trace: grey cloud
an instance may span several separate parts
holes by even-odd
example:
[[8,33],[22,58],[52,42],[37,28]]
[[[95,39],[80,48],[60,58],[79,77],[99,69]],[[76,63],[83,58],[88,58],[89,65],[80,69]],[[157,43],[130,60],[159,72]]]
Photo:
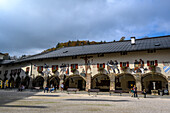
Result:
[[64,42],[70,40],[85,39],[98,41],[103,40],[109,41],[118,40],[123,36],[127,37],[127,38],[131,36],[142,37],[144,36],[168,34],[170,31],[170,15],[168,15],[170,8],[169,6],[170,2],[169,0],[164,0],[163,2],[160,0],[138,0],[140,1],[132,0],[68,0],[49,0],[51,1],[43,0],[15,0],[15,5],[9,5],[10,9],[0,8],[0,52],[8,52],[14,55],[30,54],[34,54],[40,51],[48,48],[53,47],[59,42]]

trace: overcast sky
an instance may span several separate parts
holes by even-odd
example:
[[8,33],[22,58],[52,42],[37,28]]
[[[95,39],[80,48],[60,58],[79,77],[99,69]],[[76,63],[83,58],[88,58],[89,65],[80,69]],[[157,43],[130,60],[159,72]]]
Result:
[[141,38],[147,36],[151,37],[152,36],[170,35],[170,0],[0,0],[0,52],[4,53],[8,53],[12,56],[15,55],[20,56],[24,54],[29,55],[35,54],[41,52],[46,49],[56,46],[58,42],[65,42],[69,40],[90,40],[99,41],[103,40],[108,41],[119,40],[123,36],[127,37],[125,38],[129,40],[131,36],[135,36],[137,38]]

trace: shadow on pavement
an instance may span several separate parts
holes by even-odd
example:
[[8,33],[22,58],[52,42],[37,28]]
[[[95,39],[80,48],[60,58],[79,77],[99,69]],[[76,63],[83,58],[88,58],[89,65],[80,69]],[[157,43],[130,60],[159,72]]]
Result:
[[131,102],[128,100],[112,100],[98,99],[64,99],[67,101],[99,101],[112,102]]
[[31,106],[19,105],[0,105],[0,107],[12,107],[25,108],[48,108],[45,106]]
[[33,95],[35,96],[48,97],[61,97],[58,95]]
[[[18,100],[20,100],[34,95],[39,92],[18,92],[14,90],[7,91],[5,90],[0,90],[0,107],[6,107],[4,106],[9,107],[13,105],[5,105],[5,104],[17,101]],[[37,107],[36,105],[35,107]]]

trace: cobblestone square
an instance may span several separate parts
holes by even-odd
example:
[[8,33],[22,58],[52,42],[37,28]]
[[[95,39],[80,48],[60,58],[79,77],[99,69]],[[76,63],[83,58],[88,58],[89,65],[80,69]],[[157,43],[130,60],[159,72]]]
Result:
[[170,100],[169,96],[160,97],[156,97],[148,96],[147,98],[143,98],[143,96],[139,96],[139,98],[135,98],[125,95],[127,96],[123,96],[115,95],[111,96],[104,94],[100,94],[96,96],[96,94],[93,94],[89,96],[87,93],[83,93],[73,94],[75,93],[68,94],[65,92],[50,93],[36,92],[25,91],[23,92],[18,92],[15,90],[8,91],[0,90],[0,113],[57,113],[105,113],[103,112],[111,113],[169,113],[170,111]]

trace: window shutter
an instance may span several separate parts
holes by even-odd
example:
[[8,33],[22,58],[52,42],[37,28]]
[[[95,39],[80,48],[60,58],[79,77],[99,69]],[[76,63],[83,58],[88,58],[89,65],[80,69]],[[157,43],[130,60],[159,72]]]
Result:
[[148,60],[147,62],[147,66],[150,66],[150,62]]
[[71,64],[71,69],[73,69],[73,64]]
[[26,72],[29,72],[29,67],[27,67],[26,70]]
[[158,66],[158,63],[156,59],[155,62],[155,66]]
[[97,63],[97,68],[99,68],[99,63]]
[[74,64],[76,65],[76,69],[78,69],[78,64]]
[[54,65],[52,65],[52,70],[54,70]]
[[37,71],[39,71],[39,65],[37,68]]
[[41,66],[41,71],[43,71],[43,66]]
[[103,68],[105,68],[105,63],[103,63]]
[[128,61],[126,67],[129,67],[129,63]]
[[122,67],[122,62],[120,62],[120,67]]

